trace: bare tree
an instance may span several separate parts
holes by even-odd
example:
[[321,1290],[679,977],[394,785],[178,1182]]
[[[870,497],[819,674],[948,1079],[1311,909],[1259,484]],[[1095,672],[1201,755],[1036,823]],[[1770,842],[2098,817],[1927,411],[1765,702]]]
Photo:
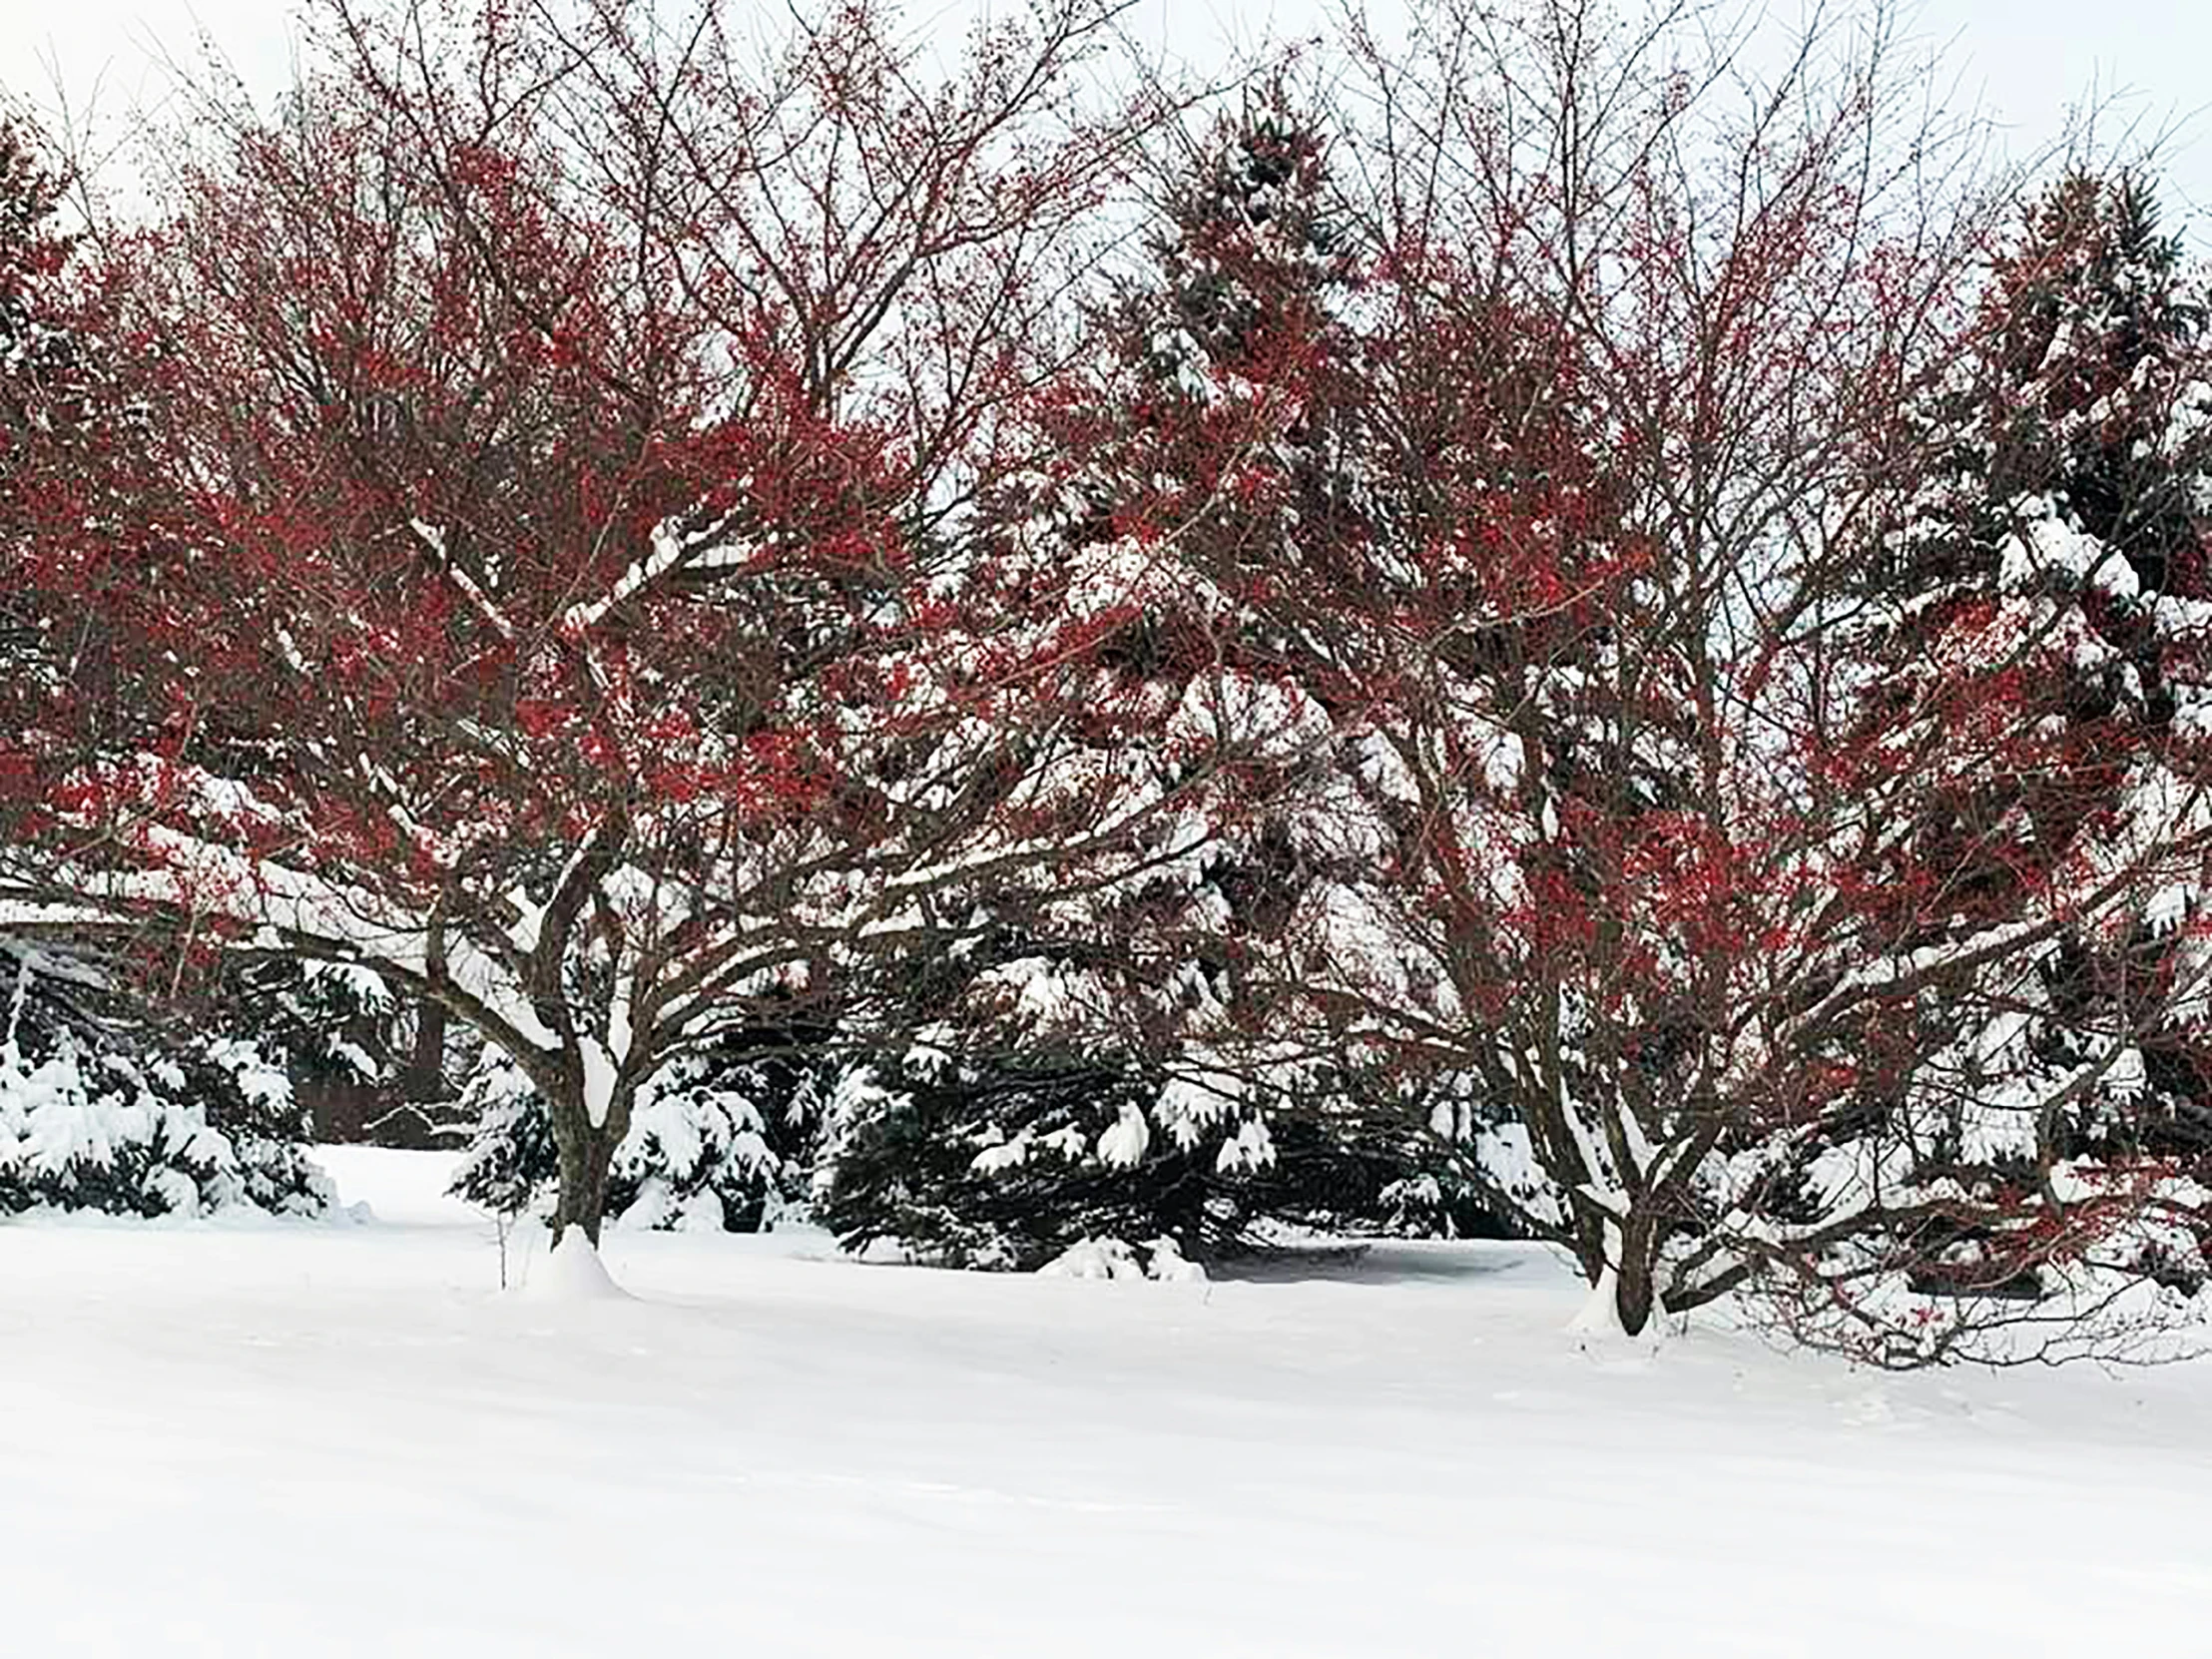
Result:
[[40,591],[93,619],[100,654],[27,721],[43,751],[119,705],[142,712],[143,742],[41,781],[45,833],[7,853],[10,882],[51,926],[147,917],[205,947],[355,960],[465,1021],[514,1059],[550,1105],[562,1169],[557,1229],[597,1237],[608,1167],[639,1091],[674,1057],[741,1023],[819,1009],[853,963],[956,938],[975,882],[1111,880],[1113,864],[1158,856],[1131,830],[1164,803],[1082,763],[1081,663],[1093,647],[1064,576],[1006,584],[959,534],[966,503],[1019,459],[1070,345],[1065,292],[1146,114],[1077,86],[1112,17],[1077,0],[977,36],[962,67],[931,79],[866,7],[806,21],[762,60],[727,38],[712,10],[675,34],[646,6],[370,12],[336,0],[321,15],[323,56],[270,125],[238,113],[181,165],[161,224],[116,242],[95,285],[144,369],[137,422],[94,459],[47,454],[52,481],[96,479],[113,511],[53,514],[9,556],[74,572]]
[[[1311,683],[1330,685],[1347,746],[1300,831],[1317,880],[1250,972],[1308,1048],[1435,1079],[1439,1132],[1471,1146],[1470,1172],[1525,1228],[1570,1247],[1596,1290],[1590,1318],[1627,1331],[1740,1291],[1802,1333],[1892,1364],[2000,1348],[1989,1327],[2040,1320],[2087,1348],[2128,1324],[2201,1276],[2201,1191],[2167,1152],[2106,1132],[2099,1163],[2076,1106],[2127,1119],[2125,1096],[2103,1087],[2151,1031],[2200,1002],[2205,964],[2193,946],[2165,956],[2159,991],[2059,1012],[2051,974],[2068,942],[2125,928],[2159,894],[2183,935],[2197,929],[2207,774],[2195,731],[2147,716],[2069,724],[2033,691],[2112,643],[2080,623],[2122,586],[2117,542],[2063,560],[2035,526],[2059,475],[2016,474],[1991,499],[2020,537],[2009,578],[1991,542],[1983,604],[1943,601],[1900,574],[1931,544],[1975,558],[1934,505],[1956,485],[1961,406],[2002,399],[2007,323],[1982,298],[2016,191],[1976,174],[1973,125],[1948,119],[1882,11],[1819,19],[1789,52],[1684,5],[1626,12],[1585,0],[1425,8],[1404,53],[1353,32],[1363,72],[1343,105],[1369,257],[1366,603],[1309,588]],[[2025,1007],[2078,1026],[2072,1063],[2032,1066],[1987,1049]],[[2189,599],[2155,612],[2162,662],[2195,661],[2205,619]],[[2147,396],[2176,418],[2192,408],[2203,362],[2176,349]],[[2094,743],[2117,744],[2102,772],[2081,762]]]

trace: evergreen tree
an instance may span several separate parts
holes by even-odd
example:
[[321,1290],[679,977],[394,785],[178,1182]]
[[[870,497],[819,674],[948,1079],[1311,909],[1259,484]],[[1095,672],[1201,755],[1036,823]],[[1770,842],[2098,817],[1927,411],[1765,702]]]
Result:
[[234,1037],[164,1028],[144,1019],[91,960],[0,934],[0,1211],[52,1208],[141,1216],[196,1215],[241,1205],[286,1214],[316,1214],[334,1201],[334,1190],[305,1153],[306,1125],[281,1066],[256,1044]]
[[[1923,744],[1938,755],[1908,847],[1914,871],[1896,871],[1898,948],[1913,949],[2015,909],[2030,890],[2076,895],[2089,923],[2063,928],[1992,970],[1960,973],[1891,1020],[1918,1029],[1923,1055],[1866,1119],[1880,1158],[1913,1173],[1904,1193],[1950,1185],[1986,1197],[2063,1172],[2152,1157],[2212,1169],[2212,1063],[2203,859],[2205,739],[2212,734],[2212,368],[2204,276],[2161,229],[2147,179],[2075,172],[2048,189],[1995,265],[1985,293],[1980,352],[1923,421],[1944,444],[1949,466],[1922,491],[1890,562],[1874,571],[1871,725],[1884,745]],[[2012,1269],[1976,1228],[1917,1213],[1906,1226],[1914,1251],[1942,1259],[1918,1277],[1931,1290],[2034,1298],[2052,1286]],[[2150,1226],[2127,1235],[2137,1265],[2194,1260],[2191,1240]],[[1933,711],[1938,728],[1889,729],[1890,709]],[[2006,717],[1942,723],[1946,699]],[[2090,896],[2119,880],[2119,903]]]
[[51,283],[73,252],[72,241],[57,231],[54,221],[63,179],[42,161],[34,138],[19,128],[0,121],[0,430],[14,442],[33,424],[50,423],[55,416],[51,395],[67,382],[75,344],[52,311]]
[[[1278,87],[1222,130],[1171,194],[1152,286],[1127,290],[1103,324],[1114,346],[1089,399],[1050,411],[1042,469],[989,503],[983,541],[1006,582],[1067,570],[1104,647],[1089,695],[1098,765],[1143,768],[1146,791],[1181,805],[1145,878],[1101,895],[980,897],[981,937],[897,990],[915,1039],[849,1076],[833,1097],[817,1189],[821,1216],[850,1245],[887,1237],[932,1260],[1027,1269],[1098,1238],[1200,1260],[1247,1246],[1276,1222],[1483,1229],[1487,1224],[1427,1137],[1364,1123],[1363,1100],[1333,1057],[1254,1048],[1237,942],[1280,927],[1335,851],[1308,833],[1292,801],[1330,767],[1335,651],[1315,589],[1343,592],[1365,581],[1358,461],[1362,390],[1344,312],[1353,266],[1330,218],[1322,138]],[[1244,758],[1233,777],[1211,768],[1225,749]]]
[[475,1127],[457,1108],[454,1078],[469,1075],[477,1046],[453,1030],[436,1004],[406,1000],[375,972],[355,964],[276,956],[244,962],[224,975],[219,993],[221,1022],[280,1056],[297,1098],[313,1118],[318,1139],[417,1148],[452,1144]]
[[[49,432],[63,414],[76,346],[58,314],[53,282],[72,252],[70,243],[52,228],[61,187],[59,177],[44,165],[29,134],[0,121],[0,540],[16,541],[40,506],[22,473],[20,458],[29,443]],[[41,601],[41,586],[13,571],[0,584],[0,805],[15,795],[42,759],[28,742],[34,686],[60,674],[48,641],[56,613]],[[0,858],[14,827],[0,820]]]
[[[819,1066],[802,1045],[776,1041],[775,1028],[762,1026],[671,1062],[639,1096],[628,1132],[615,1153],[608,1179],[607,1215],[633,1227],[763,1232],[803,1207],[812,1164],[812,1143],[821,1115],[813,1082]],[[504,1216],[550,1208],[559,1173],[550,1115],[529,1080],[510,1059],[486,1049],[463,1091],[454,1113],[476,1126],[449,1188],[455,1196]]]

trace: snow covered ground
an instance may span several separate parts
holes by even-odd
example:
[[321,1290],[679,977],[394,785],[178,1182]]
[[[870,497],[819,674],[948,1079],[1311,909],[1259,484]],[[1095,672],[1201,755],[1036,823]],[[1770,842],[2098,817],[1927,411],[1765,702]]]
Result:
[[609,1236],[608,1263],[636,1301],[502,1297],[490,1225],[440,1197],[441,1157],[344,1149],[327,1163],[375,1222],[158,1227],[40,1221],[0,1225],[0,1650],[10,1655],[452,1656],[738,1653],[750,1656],[1285,1659],[1299,1655],[1756,1656],[2212,1654],[2212,1364],[2147,1372],[1877,1378],[1707,1331],[1648,1352],[1582,1352],[1562,1333],[1581,1296],[1540,1253],[1493,1246],[1378,1247],[1356,1265],[1205,1285],[968,1276],[838,1262],[821,1237]]

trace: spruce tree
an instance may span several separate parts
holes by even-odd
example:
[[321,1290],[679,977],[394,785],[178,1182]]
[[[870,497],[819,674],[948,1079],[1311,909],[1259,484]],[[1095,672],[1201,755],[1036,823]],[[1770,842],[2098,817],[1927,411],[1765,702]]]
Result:
[[[823,1217],[850,1245],[885,1237],[930,1260],[1027,1269],[1089,1240],[1113,1240],[1171,1263],[1232,1253],[1281,1224],[1488,1229],[1445,1163],[1391,1114],[1368,1126],[1356,1077],[1333,1057],[1249,1040],[1261,1015],[1240,979],[1244,944],[1281,927],[1339,851],[1309,832],[1301,813],[1339,751],[1330,711],[1342,679],[1318,590],[1343,592],[1365,581],[1358,452],[1363,416],[1356,336],[1344,319],[1355,265],[1331,215],[1324,140],[1279,87],[1251,102],[1173,183],[1149,280],[1128,286],[1100,322],[1110,346],[1089,399],[1050,411],[1048,456],[1034,475],[989,503],[982,537],[1006,580],[1069,570],[1105,646],[1091,700],[1101,764],[1143,767],[1158,798],[1186,802],[1147,878],[1099,899],[981,902],[990,925],[954,959],[915,975],[903,994],[921,1036],[846,1078],[831,1106],[817,1197]],[[1193,770],[1183,748],[1217,759],[1225,747],[1247,759],[1234,779]],[[1177,940],[1169,957],[1134,941]]]
[[[44,165],[29,135],[0,121],[0,541],[15,542],[38,507],[36,487],[23,474],[22,457],[32,442],[49,434],[60,416],[76,347],[55,309],[52,281],[70,254],[70,243],[55,232],[53,222],[60,191],[60,178]],[[49,639],[56,611],[40,602],[41,586],[10,557],[0,569],[7,579],[0,581],[0,772],[28,773],[38,759],[28,743],[32,682],[59,674]],[[13,827],[0,820],[0,857]],[[0,812],[19,791],[0,787]],[[0,774],[0,785],[17,782]]]
[[[775,1028],[763,1025],[676,1059],[640,1094],[628,1133],[615,1152],[608,1180],[606,1214],[624,1225],[664,1230],[763,1232],[804,1209],[813,1165],[813,1144],[821,1118],[817,1084],[822,1062],[811,1052],[821,1034],[779,1042]],[[449,1187],[453,1195],[498,1214],[550,1213],[559,1171],[551,1121],[543,1100],[513,1061],[486,1049],[462,1090],[453,1115],[475,1126]]]
[[[1918,1072],[1867,1125],[1891,1164],[1913,1170],[1904,1195],[1950,1183],[1982,1197],[2111,1160],[2163,1157],[2202,1171],[2212,1150],[2212,1050],[2207,1050],[2206,888],[2195,833],[2212,820],[2202,796],[2206,736],[2212,736],[2212,364],[2204,277],[2160,225],[2148,178],[2075,171],[2050,187],[1991,269],[1978,335],[1982,346],[1936,408],[1916,412],[1915,441],[1940,441],[1949,459],[1872,579],[1872,728],[1894,707],[1941,713],[1947,700],[2009,711],[2009,719],[1884,734],[1883,743],[1926,745],[1937,758],[1908,844],[1914,870],[1899,869],[1895,947],[1908,951],[2016,908],[2029,890],[2078,894],[2093,923],[2066,927],[1994,972],[1963,973],[1894,1018],[1920,1030]],[[2006,1269],[1967,1228],[1920,1278],[1930,1290],[2031,1297],[2050,1287]],[[2130,1246],[2147,1262],[2194,1253],[2147,1230]],[[1954,1224],[1917,1214],[1908,1226],[1919,1254]],[[2118,905],[2089,897],[2114,879],[2126,882]]]
[[306,1153],[306,1123],[280,1062],[253,1041],[176,1022],[156,1021],[96,958],[0,934],[0,1213],[33,1209],[92,1210],[127,1216],[200,1215],[241,1205],[283,1214],[317,1214],[334,1201],[335,1191]]

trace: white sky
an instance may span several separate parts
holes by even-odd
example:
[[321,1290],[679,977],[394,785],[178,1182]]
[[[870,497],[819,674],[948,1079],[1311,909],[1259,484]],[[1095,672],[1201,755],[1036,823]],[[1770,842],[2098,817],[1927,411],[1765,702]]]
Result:
[[[2144,135],[2165,131],[2165,198],[2171,224],[2188,217],[2200,247],[2212,242],[2212,0],[1910,0],[1914,28],[1932,44],[1949,43],[1961,93],[2000,119],[2022,153],[2055,142],[2065,130],[2069,110],[2096,97],[2107,105],[2100,127],[2113,134],[2132,121]],[[188,59],[203,28],[257,88],[275,86],[285,71],[287,5],[280,0],[0,0],[0,87],[41,104],[53,102],[49,63],[57,63],[72,102],[81,106],[97,83],[101,109],[113,113],[135,99],[160,95],[160,52]],[[1278,36],[1310,32],[1329,14],[1328,0],[1142,0],[1136,32],[1149,43],[1202,63],[1224,36],[1250,41],[1273,28]],[[911,18],[962,16],[977,0],[908,0]],[[785,0],[728,0],[734,8],[754,4],[781,15]],[[1777,13],[1794,16],[1808,0],[1775,0]]]

